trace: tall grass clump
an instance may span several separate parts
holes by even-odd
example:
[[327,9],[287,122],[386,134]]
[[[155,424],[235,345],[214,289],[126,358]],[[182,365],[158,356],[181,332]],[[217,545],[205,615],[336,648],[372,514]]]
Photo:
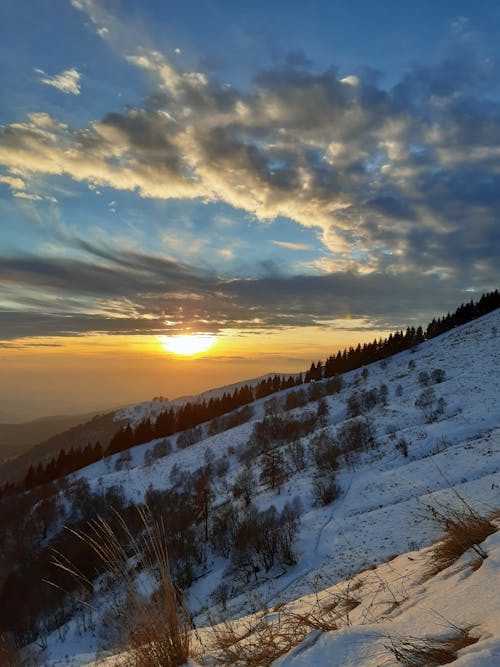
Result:
[[[163,524],[153,518],[148,508],[142,507],[137,509],[139,523],[138,537],[134,535],[122,516],[115,512],[115,525],[100,517],[89,523],[86,530],[71,532],[92,550],[100,562],[100,581],[105,580],[116,596],[107,614],[107,621],[113,626],[118,638],[118,648],[123,652],[117,664],[121,667],[178,667],[187,663],[190,652],[190,619],[183,602],[182,595],[172,581]],[[83,590],[92,590],[93,583],[61,554],[57,552],[53,563],[81,584]]]
[[455,494],[460,501],[457,507],[430,508],[435,521],[442,527],[445,533],[444,538],[436,544],[431,553],[427,576],[433,576],[450,566],[468,550],[475,552],[477,559],[476,567],[479,567],[488,555],[481,545],[487,537],[498,530],[498,526],[494,524],[494,519],[498,516],[498,512],[492,512],[486,516],[482,515],[455,490]]

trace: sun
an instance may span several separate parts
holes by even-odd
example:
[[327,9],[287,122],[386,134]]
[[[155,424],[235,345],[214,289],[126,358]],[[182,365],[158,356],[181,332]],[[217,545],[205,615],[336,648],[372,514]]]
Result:
[[205,352],[215,344],[217,337],[213,335],[201,333],[202,334],[191,334],[167,336],[165,335],[158,337],[165,351],[178,355],[187,356],[191,356]]

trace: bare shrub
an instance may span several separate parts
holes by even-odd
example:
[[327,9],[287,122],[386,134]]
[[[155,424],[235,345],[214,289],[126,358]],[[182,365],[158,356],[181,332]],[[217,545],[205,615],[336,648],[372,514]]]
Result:
[[374,448],[376,445],[372,423],[364,418],[358,418],[344,424],[337,430],[337,440],[343,453],[347,453],[370,448]]
[[444,382],[446,378],[446,374],[444,369],[438,368],[437,369],[433,369],[431,373],[431,379],[433,383],[440,383]]
[[272,490],[277,490],[279,495],[281,491],[281,485],[290,477],[290,472],[282,452],[279,449],[263,453],[261,464],[260,481]]
[[265,416],[263,420],[255,423],[253,429],[252,435],[246,449],[256,455],[265,452],[282,444],[288,443],[313,431],[316,425],[317,417],[315,413],[305,413],[299,418],[293,418],[289,416],[279,415],[273,415]]
[[296,389],[298,390],[291,391],[286,394],[284,409],[286,411],[294,409],[298,407],[302,407],[307,404],[308,397],[303,389]]
[[343,380],[341,376],[336,376],[328,378],[325,383],[325,391],[326,395],[330,395],[338,393],[342,390],[343,386]]
[[236,500],[242,498],[246,506],[250,505],[256,486],[256,481],[253,473],[251,467],[247,466],[239,473],[232,488],[233,496]]
[[234,537],[231,558],[231,567],[244,583],[250,582],[252,576],[257,577],[257,573],[263,568],[266,572],[276,565],[287,565],[294,564],[296,560],[292,547],[294,538],[298,527],[300,511],[299,504],[295,500],[292,504],[286,503],[281,514],[276,509],[273,505],[261,512],[251,505],[241,518]]
[[[139,521],[143,524],[140,537],[135,538],[123,517],[116,513],[119,530],[100,517],[89,523],[86,531],[70,531],[78,538],[97,556],[108,579],[115,585],[116,589],[125,592],[120,600],[114,603],[109,611],[114,615],[115,627],[121,628],[119,648],[126,652],[120,662],[120,667],[178,667],[186,663],[190,652],[190,620],[179,591],[172,582],[163,524],[154,520],[147,508],[137,508]],[[55,566],[68,574],[84,588],[92,591],[92,582],[62,554],[57,553],[54,560]],[[147,586],[147,590],[138,590],[137,573],[141,568],[153,574],[157,588]]]
[[220,554],[225,558],[229,558],[233,545],[236,533],[239,526],[239,518],[237,510],[233,504],[228,504],[228,506],[219,509],[211,516],[210,537],[210,543],[215,552]]
[[220,478],[224,478],[229,470],[229,460],[226,454],[216,459],[213,466],[215,475]]
[[324,472],[317,472],[313,477],[313,487],[312,485],[314,505],[327,506],[339,497],[340,490],[337,484],[336,484],[334,476],[323,471]]
[[144,454],[144,466],[150,466],[155,461],[159,459],[167,456],[171,454],[172,450],[172,446],[171,442],[167,439],[162,439],[155,443],[152,449],[148,449]]
[[355,417],[360,415],[362,411],[362,405],[361,398],[358,392],[355,392],[349,396],[347,400],[347,418]]
[[121,471],[125,469],[127,470],[130,469],[132,458],[131,452],[128,450],[122,453],[116,458],[114,467],[115,471]]
[[419,395],[415,401],[415,406],[421,409],[424,413],[428,421],[432,418],[433,412],[433,404],[436,399],[435,390],[431,387],[426,387]]
[[319,425],[326,426],[327,422],[327,418],[329,413],[329,409],[326,402],[323,398],[318,401],[316,415]]
[[310,383],[308,390],[308,397],[309,401],[314,402],[312,401],[317,401],[324,397],[326,392],[326,387],[324,381],[317,381]]
[[182,449],[186,448],[195,444],[201,440],[203,436],[202,430],[198,425],[179,434],[176,443],[178,449]]
[[428,386],[430,382],[430,377],[428,372],[426,371],[420,371],[418,375],[418,380],[421,386]]
[[338,462],[341,452],[337,441],[327,430],[323,430],[313,437],[310,441],[310,451],[318,470],[328,472],[334,472],[338,467]]
[[303,445],[299,440],[294,440],[285,450],[287,457],[290,462],[292,467],[295,472],[299,472],[305,468],[306,464],[306,454],[305,449]]
[[280,397],[273,396],[264,403],[264,411],[266,416],[276,416],[280,414],[283,410],[283,402]]
[[404,437],[401,437],[395,446],[395,448],[401,452],[405,458],[408,457],[408,443]]

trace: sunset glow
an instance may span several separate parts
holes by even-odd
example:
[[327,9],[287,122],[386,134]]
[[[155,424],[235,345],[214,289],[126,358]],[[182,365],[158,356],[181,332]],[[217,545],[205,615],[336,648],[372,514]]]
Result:
[[166,351],[177,355],[188,356],[193,356],[205,352],[215,344],[217,337],[209,334],[189,334],[185,335],[165,336],[159,336],[162,346]]
[[412,4],[397,2],[319,3],[257,2],[248,4],[189,0],[175,6],[154,0],[137,3],[96,0],[64,0],[52,3],[6,1],[2,2],[0,77],[5,94],[0,99],[0,422],[106,407],[157,395],[173,397],[275,372],[302,372],[319,359],[407,327],[421,324],[498,286],[500,191],[500,15],[494,3],[460,0]]

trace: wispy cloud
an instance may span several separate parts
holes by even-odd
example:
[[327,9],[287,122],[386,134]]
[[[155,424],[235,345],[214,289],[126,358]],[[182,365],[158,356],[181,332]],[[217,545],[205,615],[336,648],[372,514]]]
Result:
[[36,68],[35,72],[40,75],[39,81],[44,84],[57,88],[61,92],[67,94],[79,95],[81,91],[80,83],[81,74],[74,68],[67,69],[58,74],[51,76],[47,75],[42,69]]
[[29,193],[22,191],[18,192],[15,192],[13,196],[20,199],[25,199],[33,201],[42,201],[43,199],[42,195],[31,193]]
[[53,196],[46,195],[42,195],[35,193],[31,193],[23,191],[15,191],[13,194],[14,198],[21,199],[32,201],[43,201],[53,203],[57,203],[57,198]]
[[220,278],[215,271],[205,271],[156,256],[97,245],[75,238],[72,245],[86,255],[86,259],[69,259],[64,257],[4,256],[0,258],[0,297],[15,303],[17,308],[0,312],[0,330],[5,341],[33,336],[72,336],[93,333],[124,334],[150,334],[179,333],[202,322],[204,330],[216,332],[223,330],[255,331],[294,327],[327,326],[346,327],[340,320],[350,319],[353,329],[367,327],[384,329],[400,326],[402,316],[408,322],[431,309],[442,310],[444,304],[458,303],[465,296],[458,288],[434,275],[407,273],[395,278],[383,273],[361,274],[345,272],[332,273],[320,276],[304,275],[291,276],[271,275],[253,280]]
[[304,250],[310,250],[311,246],[304,244],[282,241],[275,240],[271,240],[270,242],[281,247],[287,248],[287,249],[299,251]]

